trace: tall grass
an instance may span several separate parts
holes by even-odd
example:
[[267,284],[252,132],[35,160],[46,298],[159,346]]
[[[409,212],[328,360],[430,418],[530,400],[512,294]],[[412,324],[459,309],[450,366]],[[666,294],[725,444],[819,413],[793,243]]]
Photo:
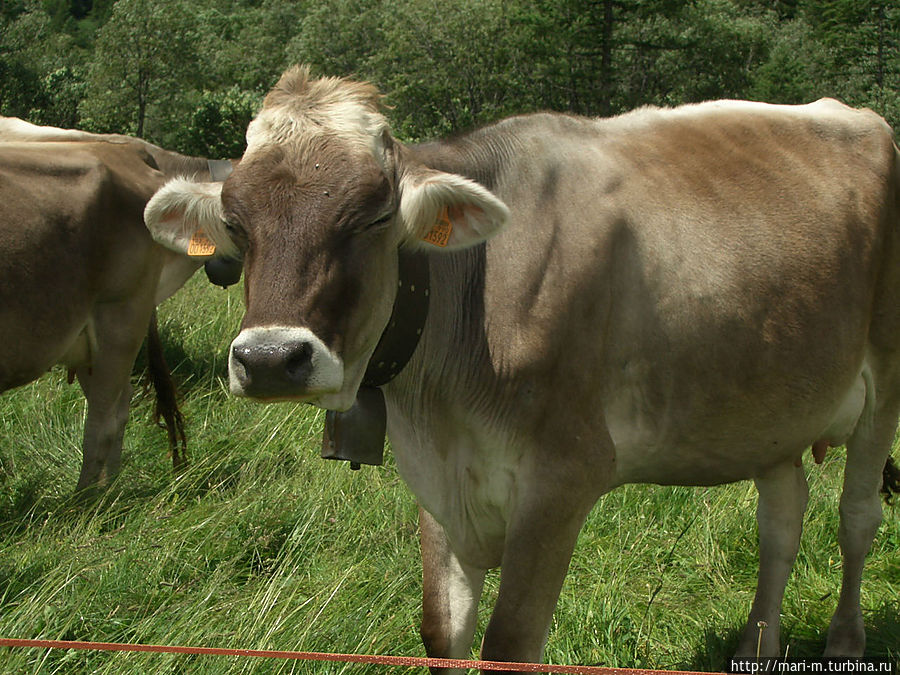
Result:
[[[96,504],[83,506],[70,499],[79,469],[84,400],[59,371],[0,398],[0,636],[311,651],[425,655],[418,637],[421,584],[414,499],[400,480],[388,451],[385,466],[355,471],[317,457],[323,415],[311,408],[287,404],[262,406],[227,396],[224,356],[242,315],[240,289],[216,290],[198,276],[160,310],[161,331],[181,390],[190,439],[191,464],[182,475],[172,476],[163,432],[150,424],[151,400],[136,387],[121,476]],[[724,667],[752,600],[756,574],[755,492],[747,483],[711,489],[629,486],[603,497],[584,528],[555,617],[546,654],[548,662],[710,670]],[[819,655],[840,582],[840,558],[836,542],[838,489],[844,458],[835,450],[822,466],[809,467],[811,495],[802,548],[785,597],[783,628],[792,656]],[[0,648],[0,673],[330,673],[389,672],[388,668],[237,658]],[[900,507],[888,508],[868,564],[862,595],[871,655],[899,656],[900,648]],[[481,631],[496,595],[499,575],[490,573],[481,607]]]

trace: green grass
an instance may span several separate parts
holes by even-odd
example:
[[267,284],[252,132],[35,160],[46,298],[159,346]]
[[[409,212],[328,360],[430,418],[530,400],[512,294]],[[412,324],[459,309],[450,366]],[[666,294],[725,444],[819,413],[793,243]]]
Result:
[[[82,506],[70,499],[78,474],[84,402],[77,387],[67,385],[61,370],[0,398],[0,636],[268,649],[424,656],[418,636],[421,584],[414,499],[401,481],[388,451],[385,466],[352,473],[345,464],[321,461],[318,454],[323,413],[290,404],[262,406],[227,396],[224,355],[242,314],[240,290],[212,289],[200,274],[160,310],[161,329],[183,398],[192,462],[185,473],[173,477],[163,432],[149,423],[152,401],[136,387],[121,476],[96,505]],[[710,670],[724,667],[752,600],[756,574],[755,491],[748,483],[713,489],[630,486],[607,495],[594,510],[582,534],[555,617],[546,654],[548,662]],[[840,561],[836,541],[838,491],[844,458],[833,451],[823,466],[810,467],[811,496],[802,548],[785,597],[783,628],[792,656],[820,655],[840,581]],[[0,648],[0,673],[310,673],[410,672],[398,669],[255,659]],[[900,642],[900,505],[888,509],[869,561],[862,595],[871,655],[898,657]],[[491,572],[482,602],[480,632],[496,596],[499,574]]]

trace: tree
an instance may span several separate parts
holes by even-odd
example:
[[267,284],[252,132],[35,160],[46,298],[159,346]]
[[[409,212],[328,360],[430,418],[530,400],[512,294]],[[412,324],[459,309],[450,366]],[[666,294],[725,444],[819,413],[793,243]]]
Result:
[[287,61],[291,63],[305,62],[318,72],[339,75],[355,75],[372,78],[374,72],[374,59],[388,50],[385,33],[388,22],[383,10],[384,0],[322,0],[311,5],[298,24],[285,52]]
[[411,139],[441,135],[491,121],[507,115],[530,109],[534,100],[528,93],[535,80],[524,57],[523,46],[528,30],[515,6],[502,0],[462,0],[452,3],[443,3],[430,0],[406,0],[390,7],[391,22],[383,21],[384,31],[375,38],[378,49],[368,63],[379,85],[387,92],[395,129],[401,136]]
[[752,72],[752,80],[746,92],[747,97],[755,100],[787,104],[798,104],[807,103],[834,92],[826,84],[827,75],[822,71],[826,52],[821,42],[813,34],[808,23],[796,19],[780,23],[773,32],[767,58]]
[[172,146],[184,153],[215,158],[236,158],[241,156],[246,148],[245,133],[248,125],[261,103],[261,96],[241,90],[236,86],[223,91],[212,92],[206,91],[201,94],[199,102],[189,118],[188,123],[180,128]]
[[[51,20],[39,2],[31,0],[19,4],[15,12],[11,6],[5,6],[0,15],[0,114],[28,118],[45,124],[72,125],[78,121],[73,109],[80,94],[82,54],[74,46],[70,37],[53,31]],[[58,64],[66,61],[72,65],[61,68]]]
[[825,47],[821,69],[831,95],[839,97],[849,104],[868,106],[884,116],[895,125],[900,124],[900,34],[900,6],[893,0],[808,0],[804,3],[805,17],[814,35]]
[[33,106],[29,111],[28,118],[32,123],[68,128],[77,128],[80,124],[78,107],[86,89],[86,85],[83,69],[78,66],[64,66],[52,71],[41,79],[42,96],[40,102],[40,106]]
[[618,60],[620,26],[626,22],[630,10],[620,2],[613,0],[533,0],[533,3],[523,3],[520,15],[530,37],[523,44],[527,61],[531,63],[534,76],[529,82],[529,86],[534,88],[539,107],[569,111],[587,115],[608,115],[611,111],[617,75],[614,68]]
[[667,103],[697,102],[717,98],[745,98],[752,80],[754,69],[766,60],[770,47],[770,37],[777,21],[775,13],[753,9],[745,10],[731,0],[695,0],[682,6],[672,17],[673,41],[674,49],[663,52],[657,66],[662,87],[655,96]]
[[281,0],[246,0],[243,7],[232,0],[201,0],[194,4],[202,29],[200,33],[200,51],[205,65],[203,88],[224,90],[237,85],[241,90],[263,93],[271,87],[286,68],[296,62],[297,56],[289,54],[291,41],[301,32],[302,23],[307,11],[307,3],[302,1],[285,2]]
[[[450,133],[511,114],[545,108],[588,115],[611,115],[649,103],[667,105],[710,98],[733,97],[799,103],[830,94],[852,105],[870,107],[900,126],[900,4],[895,0],[460,0],[450,3],[431,0],[8,0],[0,3],[0,113],[31,117],[44,123],[139,134],[166,146],[229,154],[241,140],[232,128],[245,116],[247,97],[262,96],[289,64],[309,62],[317,74],[349,75],[374,81],[387,95],[388,114],[398,135],[410,140]],[[217,144],[216,132],[228,140]]]
[[192,88],[198,74],[198,56],[194,47],[197,33],[193,14],[184,0],[119,0],[114,7],[109,21],[99,30],[93,60],[90,66],[87,97],[79,108],[86,126],[96,130],[132,133],[140,137],[148,136],[148,116],[151,109],[156,110],[157,134],[170,123],[175,123],[179,114],[183,112],[183,90]]

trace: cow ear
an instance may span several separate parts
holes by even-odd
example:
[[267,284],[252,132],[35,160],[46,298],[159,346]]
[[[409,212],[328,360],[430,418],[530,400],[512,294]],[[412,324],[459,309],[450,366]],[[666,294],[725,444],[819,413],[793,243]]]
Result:
[[409,246],[433,246],[449,249],[461,249],[481,243],[498,232],[509,218],[509,211],[506,205],[483,186],[459,175],[431,170],[423,170],[417,172],[404,174],[400,184],[400,198],[399,213],[405,243]]
[[177,177],[165,184],[149,201],[144,212],[144,220],[154,239],[163,246],[182,254],[201,259],[213,257],[236,257],[239,251],[228,234],[223,219],[223,210],[221,200],[222,183],[195,182]]

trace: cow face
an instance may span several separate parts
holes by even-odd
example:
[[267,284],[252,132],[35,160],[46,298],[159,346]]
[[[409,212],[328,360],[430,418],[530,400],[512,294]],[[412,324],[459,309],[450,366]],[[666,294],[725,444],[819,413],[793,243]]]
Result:
[[214,245],[223,254],[242,253],[244,264],[246,315],[229,352],[229,384],[233,394],[267,400],[297,399],[340,410],[351,406],[371,355],[389,319],[396,292],[399,246],[421,246],[448,251],[480,243],[503,226],[508,212],[504,204],[483,187],[463,177],[430,169],[410,161],[406,150],[392,138],[378,107],[379,94],[369,85],[336,79],[310,80],[305,68],[286,72],[248,129],[248,149],[238,167],[223,185],[173,181],[160,190],[148,205],[144,217],[157,242],[188,253],[198,238],[213,242],[201,251],[209,256]]

